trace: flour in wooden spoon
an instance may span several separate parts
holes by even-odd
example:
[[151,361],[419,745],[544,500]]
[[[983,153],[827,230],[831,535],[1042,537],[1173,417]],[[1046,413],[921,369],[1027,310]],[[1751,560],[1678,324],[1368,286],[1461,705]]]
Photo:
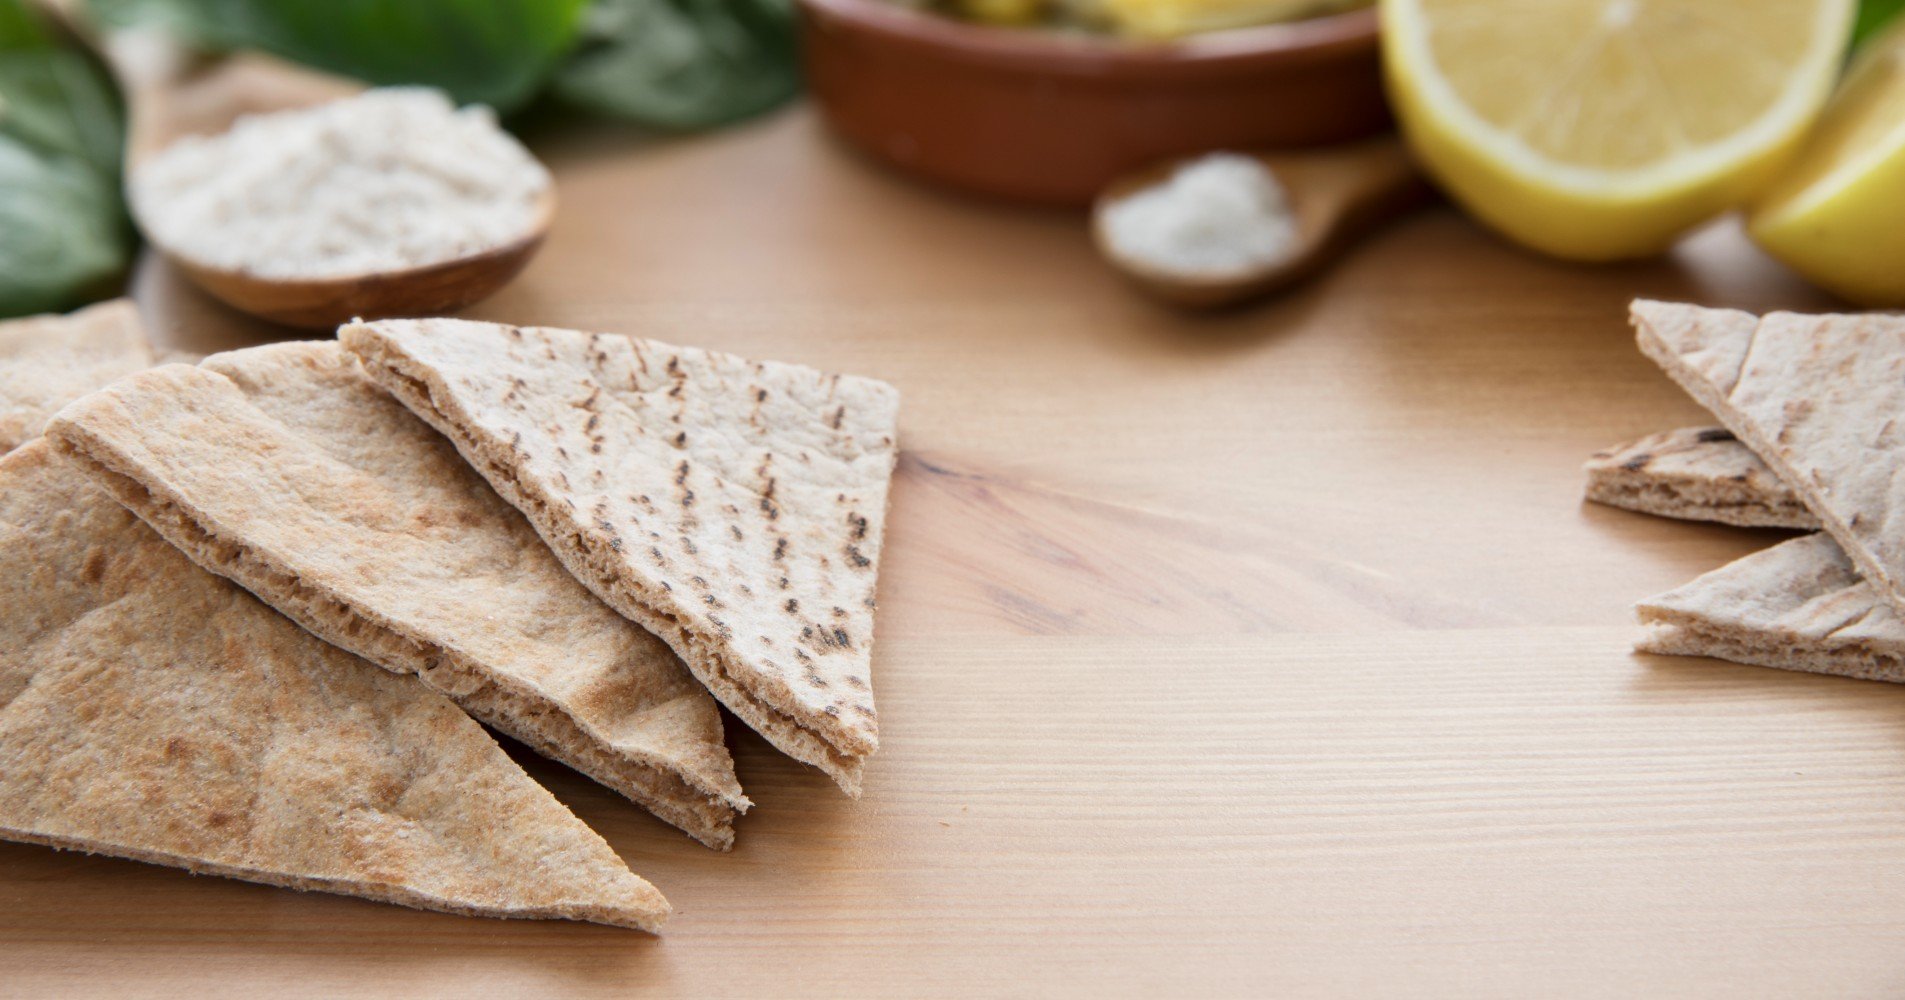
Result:
[[1110,203],[1101,219],[1111,250],[1119,257],[1161,272],[1188,278],[1221,278],[1241,275],[1282,263],[1294,248],[1298,232],[1282,187],[1272,173],[1254,157],[1220,152],[1178,167],[1167,179]]
[[506,245],[528,234],[537,223],[538,202],[551,183],[547,171],[479,105],[458,110],[440,92],[416,88],[385,88],[311,108],[244,117],[223,134],[177,140],[134,171],[129,187],[134,212],[150,238],[172,253],[203,266],[281,280],[338,278],[440,263]]

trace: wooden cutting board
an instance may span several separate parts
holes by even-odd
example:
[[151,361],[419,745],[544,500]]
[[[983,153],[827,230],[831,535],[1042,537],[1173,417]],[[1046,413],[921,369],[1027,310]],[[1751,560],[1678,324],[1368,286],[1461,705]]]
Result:
[[[885,739],[857,804],[735,727],[739,772],[756,804],[731,855],[712,854],[583,779],[522,753],[525,763],[679,907],[664,939],[580,924],[488,922],[248,885],[127,862],[0,844],[0,996],[644,995],[901,996],[932,995],[1882,995],[1900,987],[1905,908],[1905,688],[1631,654],[1630,603],[1774,541],[1779,535],[1669,522],[1581,504],[1579,464],[1595,448],[1703,418],[1633,347],[1623,308],[1637,294],[1754,308],[1826,306],[1722,225],[1658,264],[1576,269],[1522,255],[1444,209],[1415,217],[1291,299],[1235,314],[1191,320],[1138,299],[1094,259],[1082,219],[975,203],[916,188],[840,151],[805,109],[716,136],[648,142],[602,130],[555,128],[529,137],[558,174],[563,206],[546,249],[520,280],[471,316],[642,334],[880,376],[903,389],[903,445],[884,566],[875,676]],[[207,351],[286,334],[242,322],[148,261],[135,292],[168,344]]]

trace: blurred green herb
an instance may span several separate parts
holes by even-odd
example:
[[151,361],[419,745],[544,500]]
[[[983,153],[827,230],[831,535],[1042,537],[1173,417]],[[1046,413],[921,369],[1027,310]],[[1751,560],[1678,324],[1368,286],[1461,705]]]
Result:
[[556,76],[554,89],[560,97],[591,110],[663,129],[689,129],[715,126],[758,114],[781,104],[798,91],[800,83],[791,0],[597,0],[586,22],[582,43]]
[[198,45],[220,49],[257,49],[320,69],[378,84],[421,84],[444,89],[461,103],[479,102],[508,113],[530,100],[574,42],[588,0],[91,0],[91,9],[107,24],[158,23]]
[[1905,12],[1905,0],[1861,0],[1854,28],[1852,44],[1854,48]]
[[124,117],[115,91],[91,57],[49,28],[20,0],[0,0],[0,317],[68,308],[106,293],[126,266],[134,239],[121,202],[119,174]]

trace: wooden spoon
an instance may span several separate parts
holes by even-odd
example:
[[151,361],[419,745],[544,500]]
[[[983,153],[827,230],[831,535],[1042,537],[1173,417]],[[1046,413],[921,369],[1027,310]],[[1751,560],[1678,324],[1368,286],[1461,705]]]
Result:
[[[117,33],[106,39],[103,49],[126,94],[129,117],[127,173],[178,138],[224,132],[242,115],[308,107],[363,92],[365,85],[257,54],[194,58],[164,34],[136,31]],[[545,191],[531,225],[522,235],[498,247],[431,265],[316,279],[267,278],[197,263],[154,238],[153,243],[178,269],[211,295],[242,311],[287,325],[329,329],[360,316],[365,318],[434,315],[453,311],[490,295],[518,274],[543,242],[555,210],[554,192]]]
[[1104,220],[1110,204],[1168,179],[1186,160],[1162,164],[1115,180],[1098,198],[1093,209],[1093,239],[1103,255],[1146,292],[1169,303],[1196,308],[1209,308],[1233,304],[1287,288],[1320,272],[1364,235],[1426,201],[1431,193],[1398,138],[1390,136],[1349,146],[1325,149],[1250,154],[1264,164],[1282,185],[1295,221],[1296,235],[1288,254],[1277,263],[1245,273],[1216,276],[1179,273],[1122,255],[1111,245]]

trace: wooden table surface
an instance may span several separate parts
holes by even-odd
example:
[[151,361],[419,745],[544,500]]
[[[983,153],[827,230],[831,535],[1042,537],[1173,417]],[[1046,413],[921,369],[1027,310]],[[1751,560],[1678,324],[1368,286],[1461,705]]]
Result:
[[[731,855],[712,854],[569,771],[519,756],[678,907],[664,938],[581,924],[463,919],[18,845],[0,845],[0,995],[573,995],[954,996],[958,995],[1875,996],[1905,993],[1905,691],[1883,685],[1631,653],[1631,604],[1778,538],[1581,505],[1579,463],[1593,449],[1703,417],[1632,345],[1623,307],[1636,294],[1755,308],[1825,306],[1722,225],[1651,265],[1574,269],[1516,252],[1445,209],[1428,210],[1380,238],[1325,281],[1277,303],[1216,318],[1172,316],[1127,293],[1095,260],[1078,217],[976,203],[918,188],[842,152],[805,108],[720,135],[665,141],[554,127],[531,138],[557,172],[564,205],[547,248],[520,281],[470,315],[645,335],[879,376],[901,387],[903,452],[890,517],[875,672],[884,741],[858,803],[733,726],[740,775],[755,803]],[[148,261],[135,290],[167,343],[204,350],[286,335],[239,322]]]

